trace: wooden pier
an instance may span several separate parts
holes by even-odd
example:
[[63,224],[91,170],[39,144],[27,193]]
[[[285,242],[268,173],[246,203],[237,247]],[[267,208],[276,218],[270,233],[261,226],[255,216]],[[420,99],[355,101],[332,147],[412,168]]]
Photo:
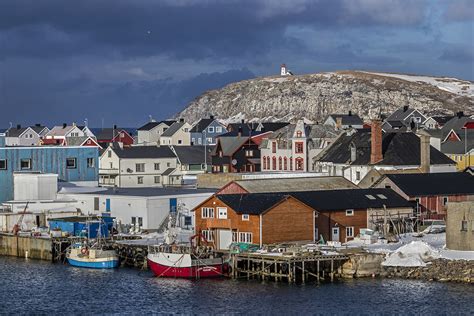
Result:
[[342,264],[350,258],[343,254],[326,255],[319,253],[302,252],[304,253],[281,254],[279,253],[268,254],[262,253],[243,253],[231,255],[232,269],[232,277],[235,279],[241,278],[280,281],[291,283],[296,283],[332,281],[340,274]]

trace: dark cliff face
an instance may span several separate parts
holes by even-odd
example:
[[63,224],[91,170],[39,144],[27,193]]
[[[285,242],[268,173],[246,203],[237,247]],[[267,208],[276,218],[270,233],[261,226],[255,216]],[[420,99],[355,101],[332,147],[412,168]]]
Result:
[[[427,77],[424,82],[408,75],[397,78],[392,75],[351,71],[336,72],[284,77],[277,76],[252,79],[230,84],[221,89],[208,91],[195,99],[181,112],[176,115],[192,122],[212,114],[223,120],[231,119],[236,120],[244,119],[293,120],[300,118],[305,118],[315,121],[322,121],[329,113],[346,113],[350,110],[365,119],[375,116],[381,113],[390,113],[402,106],[407,105],[420,110],[429,115],[442,114],[451,114],[461,110],[468,113],[474,112],[474,86],[472,82],[448,78]],[[437,88],[438,82],[442,89]]]

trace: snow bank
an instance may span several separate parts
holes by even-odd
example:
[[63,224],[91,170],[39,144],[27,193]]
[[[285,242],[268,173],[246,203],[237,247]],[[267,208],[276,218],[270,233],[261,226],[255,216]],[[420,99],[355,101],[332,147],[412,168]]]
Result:
[[440,256],[437,250],[433,249],[431,246],[424,242],[420,241],[412,241],[412,242],[399,248],[389,255],[386,259],[381,265],[388,266],[400,266],[407,267],[426,266],[426,262],[433,259],[439,258]]

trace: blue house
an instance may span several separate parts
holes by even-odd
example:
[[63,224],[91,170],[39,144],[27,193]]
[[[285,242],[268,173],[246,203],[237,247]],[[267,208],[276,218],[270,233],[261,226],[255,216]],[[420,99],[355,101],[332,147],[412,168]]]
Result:
[[71,182],[79,185],[84,184],[98,184],[99,159],[97,147],[68,147],[58,146],[18,147],[0,147],[0,203],[13,199],[13,176],[14,172],[30,172],[53,173],[58,174],[58,180],[64,182]]
[[218,121],[211,115],[210,118],[204,118],[200,120],[194,125],[190,131],[191,137],[191,145],[215,145],[217,142],[217,137],[227,132],[225,126]]

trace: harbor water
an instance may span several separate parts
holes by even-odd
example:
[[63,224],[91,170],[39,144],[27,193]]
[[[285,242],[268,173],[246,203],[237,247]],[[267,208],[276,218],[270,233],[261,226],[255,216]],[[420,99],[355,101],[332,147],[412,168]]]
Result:
[[0,257],[0,314],[15,314],[47,315],[52,314],[94,314],[148,314],[152,313],[205,314],[296,314],[300,315],[315,314],[429,314],[433,315],[446,314],[474,314],[474,286],[466,284],[444,283],[387,279],[365,279],[336,282],[332,284],[321,284],[290,285],[283,283],[220,279],[196,280],[170,279],[160,279],[153,277],[150,272],[124,268],[112,270],[93,270],[40,261],[7,257]]

